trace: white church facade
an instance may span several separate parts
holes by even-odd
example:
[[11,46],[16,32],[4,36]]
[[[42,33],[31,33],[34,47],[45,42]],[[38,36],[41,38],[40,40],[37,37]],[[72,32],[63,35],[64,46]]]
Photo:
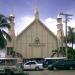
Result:
[[52,33],[46,26],[47,25],[45,25],[40,21],[38,9],[36,7],[35,12],[35,17],[34,21],[30,24],[29,24],[27,28],[26,28],[17,36],[15,36],[14,25],[14,16],[12,15],[11,14],[9,18],[10,20],[11,29],[9,31],[10,36],[12,37],[12,41],[10,43],[8,40],[7,48],[9,52],[10,49],[15,51],[16,52],[20,53],[23,57],[24,58],[42,58],[49,57],[54,53],[52,51],[58,48],[58,43],[57,36]]

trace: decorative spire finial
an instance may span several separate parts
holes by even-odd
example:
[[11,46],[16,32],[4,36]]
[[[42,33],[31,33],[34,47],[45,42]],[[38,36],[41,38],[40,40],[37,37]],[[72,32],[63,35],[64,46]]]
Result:
[[14,10],[13,9],[10,11],[9,20],[13,22],[15,17],[14,14]]
[[14,10],[12,9],[10,14],[9,17],[14,17]]
[[39,19],[39,15],[38,6],[37,2],[38,4],[37,0],[36,1],[35,5],[36,3],[35,7],[35,12],[34,10],[35,15],[35,19]]
[[58,13],[57,18],[62,18],[60,14],[59,15]]

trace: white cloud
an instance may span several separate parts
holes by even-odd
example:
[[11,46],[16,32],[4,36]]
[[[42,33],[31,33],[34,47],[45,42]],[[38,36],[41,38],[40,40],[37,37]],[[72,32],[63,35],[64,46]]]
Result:
[[[48,19],[45,19],[44,23],[56,36],[57,32],[57,23],[56,19],[51,18],[46,18]],[[67,24],[67,26],[71,26],[71,27],[75,28],[75,18],[71,19]],[[65,35],[65,23],[63,21],[63,29]]]
[[46,19],[45,19],[44,23],[56,36],[57,32],[57,28],[56,23],[57,25],[56,21],[57,20],[52,18],[48,18]]
[[[30,24],[34,19],[34,17],[24,16],[20,18],[16,24],[15,29],[15,33],[18,34]],[[47,19],[43,20],[43,22],[48,28],[49,29],[56,35],[57,33],[57,23],[56,19],[50,18],[45,18]],[[69,23],[68,21],[68,26],[74,27],[75,29],[75,19],[71,20],[70,21]],[[63,28],[65,34],[65,24],[63,22]]]
[[75,29],[75,19],[71,20],[70,21],[69,23],[68,21],[68,26],[74,27]]
[[[70,26],[74,28],[75,28],[75,19],[72,20],[71,20],[67,23],[67,27]],[[65,23],[63,23],[63,25],[64,35],[66,33],[65,30]]]
[[[24,16],[20,18],[17,23],[15,27],[15,31],[16,35],[18,34],[31,23],[34,19],[34,17]],[[48,18],[44,20],[44,24],[54,33],[56,34],[57,31],[56,26],[57,22],[56,24],[56,19]]]
[[16,24],[15,29],[16,36],[18,34],[30,24],[34,19],[34,17],[24,16],[20,18]]

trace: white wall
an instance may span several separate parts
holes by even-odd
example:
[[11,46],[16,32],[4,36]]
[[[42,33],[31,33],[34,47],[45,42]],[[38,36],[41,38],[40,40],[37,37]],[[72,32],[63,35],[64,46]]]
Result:
[[6,50],[4,50],[0,49],[0,57],[5,57],[6,53]]

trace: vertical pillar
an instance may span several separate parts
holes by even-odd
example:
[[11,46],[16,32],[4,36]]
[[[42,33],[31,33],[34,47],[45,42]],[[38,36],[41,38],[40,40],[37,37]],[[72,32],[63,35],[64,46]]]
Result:
[[14,26],[14,18],[15,18],[12,14],[9,16],[9,20],[10,28],[8,31],[9,35],[10,35],[12,40],[7,42],[7,54],[10,55],[11,55],[13,50],[14,50],[15,39],[15,35]]
[[57,34],[58,46],[58,54],[60,57],[59,53],[60,54],[59,52],[61,48],[61,52],[63,56],[63,38],[64,34],[63,33],[63,28],[62,19],[58,14],[57,21]]

